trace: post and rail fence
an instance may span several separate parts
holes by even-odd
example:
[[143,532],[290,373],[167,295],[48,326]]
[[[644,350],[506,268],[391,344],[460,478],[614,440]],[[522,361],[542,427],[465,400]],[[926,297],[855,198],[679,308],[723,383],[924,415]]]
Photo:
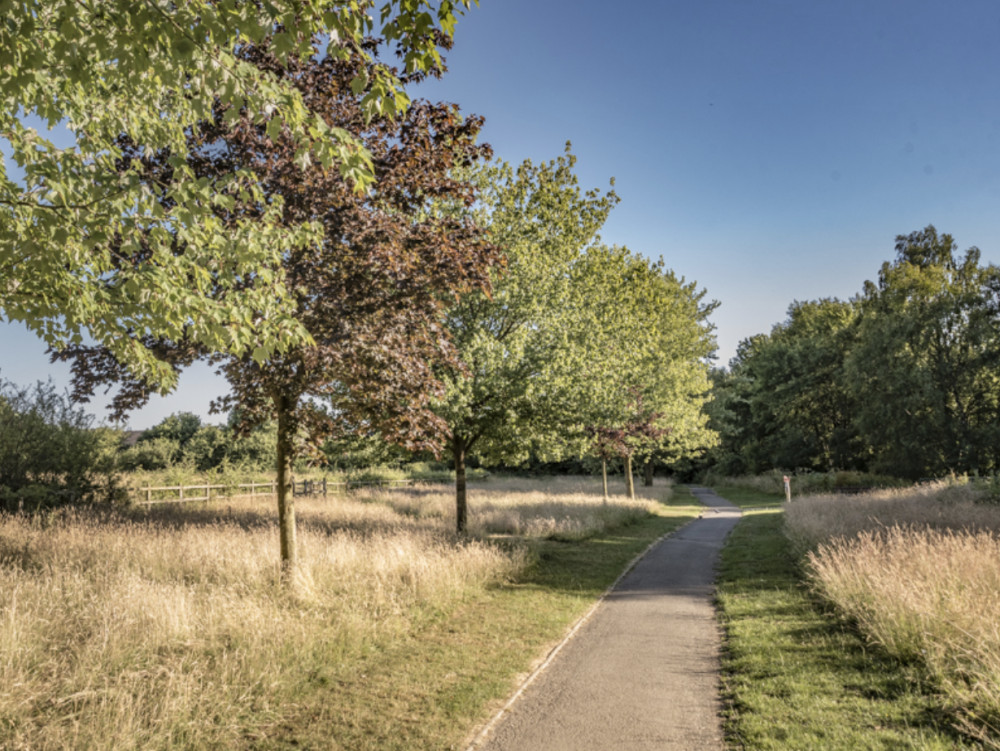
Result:
[[[235,485],[215,484],[202,484],[154,487],[148,486],[131,488],[130,492],[138,505],[202,502],[239,496],[251,498],[276,495],[276,481],[261,483],[240,483]],[[356,481],[330,481],[325,478],[321,480],[305,480],[291,482],[293,496],[318,496],[327,497],[330,492],[340,490],[349,490],[364,487],[396,487],[413,485],[413,479]],[[161,494],[168,494],[165,498]]]

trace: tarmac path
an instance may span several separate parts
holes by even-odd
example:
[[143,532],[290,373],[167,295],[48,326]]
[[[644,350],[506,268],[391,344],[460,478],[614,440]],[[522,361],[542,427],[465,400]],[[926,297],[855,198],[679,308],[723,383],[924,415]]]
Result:
[[594,613],[490,729],[472,748],[488,751],[641,751],[646,749],[691,751],[723,749],[719,697],[719,662],[720,636],[713,605],[715,566],[724,538],[739,520],[740,510],[706,488],[691,488],[695,495],[707,508],[704,514],[652,548],[607,596]]

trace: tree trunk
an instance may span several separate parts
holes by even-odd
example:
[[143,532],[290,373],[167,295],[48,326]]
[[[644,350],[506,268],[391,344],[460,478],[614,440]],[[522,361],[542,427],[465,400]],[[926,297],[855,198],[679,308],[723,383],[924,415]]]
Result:
[[654,467],[653,462],[650,460],[644,464],[644,486],[649,487],[653,486],[654,482]]
[[291,486],[292,479],[291,462],[292,456],[290,416],[290,409],[288,397],[284,395],[275,395],[274,402],[277,420],[276,473],[276,487],[278,507],[281,567],[283,576],[287,578],[294,570],[296,563],[296,554],[294,497]]
[[625,476],[627,495],[628,499],[634,499],[635,497],[633,472],[632,471],[632,459],[630,454],[625,457]]
[[607,460],[604,458],[602,458],[602,471],[603,491],[603,495],[605,503],[606,503],[609,497],[608,489],[607,470]]
[[454,463],[456,478],[456,530],[459,535],[465,534],[467,530],[467,519],[468,515],[467,500],[467,486],[465,460],[467,447],[465,441],[457,436],[453,436],[452,446],[454,457]]

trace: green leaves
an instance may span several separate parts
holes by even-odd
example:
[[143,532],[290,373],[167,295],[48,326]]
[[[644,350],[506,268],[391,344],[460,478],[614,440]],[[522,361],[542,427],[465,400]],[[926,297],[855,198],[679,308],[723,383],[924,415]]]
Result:
[[674,458],[712,443],[701,408],[708,388],[706,359],[715,347],[707,317],[715,305],[702,303],[703,292],[626,249],[597,244],[597,233],[618,198],[613,191],[581,191],[573,171],[575,160],[568,147],[563,157],[538,165],[527,161],[515,169],[501,162],[477,173],[484,198],[477,217],[488,224],[491,236],[507,254],[507,267],[496,277],[491,297],[474,293],[451,308],[447,322],[469,372],[449,379],[447,393],[438,408],[454,435],[462,436],[484,460],[515,462],[534,456],[555,459],[588,451],[587,425],[621,426],[630,418],[630,388],[639,387],[654,411],[668,415],[673,431],[656,446],[669,445]]
[[[188,335],[210,350],[261,357],[310,338],[287,314],[289,294],[278,271],[283,253],[319,239],[316,226],[284,224],[279,203],[265,204],[253,222],[224,227],[216,212],[234,210],[236,190],[222,196],[190,172],[188,134],[221,113],[229,125],[244,118],[262,125],[274,142],[287,137],[294,145],[300,170],[314,163],[334,167],[361,192],[372,184],[372,160],[353,132],[329,127],[320,114],[309,110],[291,82],[239,58],[239,51],[269,39],[279,61],[304,60],[313,54],[313,39],[324,34],[360,62],[356,86],[365,89],[368,113],[402,113],[410,103],[398,79],[386,65],[376,64],[371,82],[366,71],[371,60],[361,41],[373,29],[366,1],[331,4],[317,0],[271,0],[264,4],[231,0],[189,0],[183,3],[137,3],[130,0],[26,0],[0,3],[0,135],[18,170],[0,171],[0,308],[8,319],[23,321],[56,349],[85,334],[113,350],[134,373],[169,389],[173,372],[130,338],[143,335],[171,339]],[[429,2],[387,2],[381,15],[414,71],[439,63],[438,37],[426,18]],[[170,191],[151,190],[139,177],[145,168],[141,159],[123,165],[123,143],[143,144],[146,157],[167,153],[176,170]],[[71,145],[62,149],[24,124],[37,120],[70,133]],[[465,3],[440,5],[435,21],[447,36]],[[261,196],[259,178],[247,169],[238,178],[239,195]],[[122,272],[122,258],[140,253],[145,262]],[[242,280],[266,274],[274,281],[247,287]],[[200,272],[211,270],[212,284]]]
[[728,473],[754,472],[770,468],[857,469],[916,479],[956,472],[992,472],[1000,468],[1000,380],[997,375],[1000,358],[1000,308],[997,304],[1000,268],[979,265],[979,250],[973,247],[960,257],[953,239],[929,227],[896,239],[896,260],[882,265],[877,283],[866,282],[864,292],[849,302],[826,300],[792,303],[787,320],[766,334],[742,342],[728,374],[718,374],[713,422],[723,434],[724,451],[717,457]]

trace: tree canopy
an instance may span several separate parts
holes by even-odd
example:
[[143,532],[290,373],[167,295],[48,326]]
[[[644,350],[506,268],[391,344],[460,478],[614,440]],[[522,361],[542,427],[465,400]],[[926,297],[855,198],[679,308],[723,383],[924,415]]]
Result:
[[[174,384],[175,371],[143,343],[151,339],[192,340],[213,351],[248,354],[259,363],[286,345],[308,341],[310,335],[298,321],[280,261],[287,249],[315,247],[324,229],[311,215],[289,223],[281,196],[267,190],[252,163],[243,165],[217,180],[198,174],[191,160],[191,134],[206,122],[229,128],[244,120],[285,144],[296,167],[335,167],[346,182],[363,191],[374,182],[372,158],[361,140],[361,129],[340,127],[309,107],[293,82],[243,56],[243,50],[266,42],[280,65],[294,65],[319,54],[354,67],[348,84],[360,96],[361,122],[402,113],[408,105],[403,76],[441,67],[440,49],[449,45],[457,17],[474,0],[386,0],[374,21],[372,2],[196,0],[180,3],[126,0],[0,0],[0,143],[11,154],[12,164],[0,158],[0,307],[8,320],[22,321],[56,350],[92,338],[140,378],[164,391]],[[402,55],[403,73],[377,60],[365,38],[377,32]],[[171,170],[169,181],[149,180],[147,160],[155,155]],[[236,202],[257,205],[254,215],[219,217]],[[66,129],[70,145],[61,145],[52,128]]]
[[768,333],[743,341],[728,373],[716,374],[712,423],[722,436],[722,446],[714,458],[726,472],[755,472],[773,467],[822,470],[857,469],[913,479],[945,475],[950,472],[994,472],[1000,469],[1000,388],[1000,268],[980,263],[980,251],[974,247],[959,255],[954,239],[931,226],[896,238],[896,259],[882,265],[876,281],[865,283],[863,291],[850,301],[824,300],[792,303],[787,320]]
[[[320,240],[313,245],[285,249],[280,270],[291,292],[289,313],[309,336],[262,361],[249,354],[214,355],[233,390],[217,407],[234,411],[246,427],[274,419],[277,424],[278,485],[283,559],[290,568],[295,563],[294,515],[287,489],[289,465],[303,435],[319,438],[336,426],[363,433],[375,431],[412,449],[439,447],[442,424],[430,408],[431,396],[442,389],[434,368],[459,364],[441,319],[445,303],[459,293],[489,287],[490,269],[501,261],[496,248],[467,216],[433,210],[436,202],[471,206],[476,191],[460,176],[491,152],[477,141],[482,119],[462,116],[455,105],[415,101],[401,116],[367,118],[364,95],[352,85],[360,60],[329,57],[284,62],[265,47],[248,47],[240,53],[246,60],[297,87],[305,104],[333,126],[359,133],[372,159],[373,183],[361,194],[337,172],[318,164],[298,165],[294,140],[289,134],[275,136],[249,116],[229,124],[217,117],[190,135],[188,166],[212,187],[225,183],[233,173],[252,165],[269,200],[280,199],[283,221],[291,226],[311,219],[323,228]],[[73,359],[78,395],[88,396],[99,382],[117,381],[122,385],[113,403],[121,412],[141,404],[149,395],[149,385],[129,373],[107,348],[81,346],[66,349],[60,356]],[[214,352],[193,337],[178,340],[146,339],[142,344],[176,369]],[[143,160],[145,181],[168,184],[173,174],[172,161],[161,154],[139,157],[143,147],[133,143],[123,149]],[[255,201],[236,201],[217,210],[222,224],[237,223],[262,211]],[[227,295],[225,287],[216,285],[213,294]]]
[[495,277],[492,294],[470,293],[449,309],[447,321],[467,369],[447,376],[447,396],[438,402],[438,412],[448,425],[447,436],[456,465],[457,527],[464,530],[467,512],[463,476],[466,453],[472,452],[488,465],[584,455],[591,447],[593,432],[587,428],[620,430],[646,418],[634,412],[637,391],[651,413],[663,414],[663,425],[628,438],[628,456],[640,450],[648,457],[664,446],[672,458],[712,443],[701,409],[708,390],[707,359],[715,348],[707,318],[714,306],[703,302],[704,292],[652,261],[623,248],[603,246],[597,234],[618,198],[613,191],[581,190],[573,170],[576,160],[568,149],[563,156],[538,166],[527,161],[515,170],[501,163],[479,173],[484,195],[479,210],[493,240],[506,253],[506,268]]

